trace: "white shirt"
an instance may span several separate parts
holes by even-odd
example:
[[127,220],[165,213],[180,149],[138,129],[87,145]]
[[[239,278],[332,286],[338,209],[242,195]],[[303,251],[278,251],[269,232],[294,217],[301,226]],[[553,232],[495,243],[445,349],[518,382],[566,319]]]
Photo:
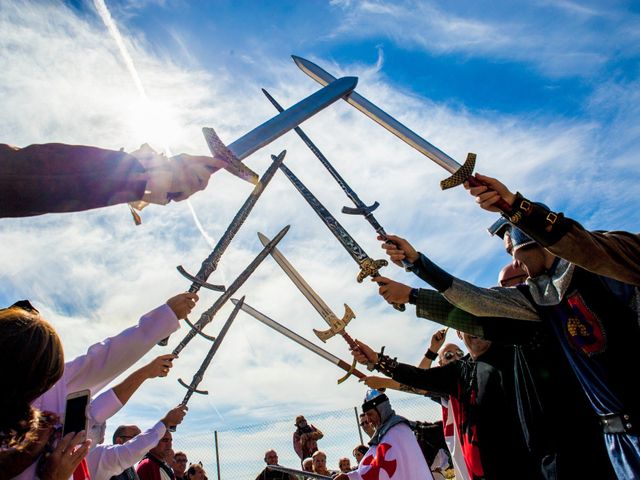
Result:
[[384,436],[378,445],[371,446],[359,464],[357,470],[347,473],[348,479],[361,480],[365,478],[399,480],[433,480],[433,477],[415,437],[414,433],[408,425],[401,423],[392,427]]
[[143,432],[121,445],[99,445],[92,447],[87,457],[86,457],[91,478],[91,480],[109,480],[112,476],[117,475],[141,460],[148,451],[158,444],[166,432],[166,426],[161,422],[159,422],[150,429]]
[[[126,329],[119,334],[91,346],[86,353],[65,364],[64,374],[60,380],[49,390],[35,400],[32,404],[36,409],[54,412],[62,417],[65,410],[67,393],[88,389],[94,394],[131,366],[143,356],[160,340],[168,336],[179,328],[179,321],[169,306],[165,304],[142,316],[137,325]],[[34,463],[14,479],[19,480],[31,480],[36,478],[36,463]]]

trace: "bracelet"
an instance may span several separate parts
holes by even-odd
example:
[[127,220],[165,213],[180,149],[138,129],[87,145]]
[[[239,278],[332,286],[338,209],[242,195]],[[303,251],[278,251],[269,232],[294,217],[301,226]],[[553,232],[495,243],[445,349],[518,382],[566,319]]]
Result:
[[434,352],[430,349],[428,349],[425,353],[424,357],[425,356],[428,359],[433,361],[437,359],[438,353],[436,352]]

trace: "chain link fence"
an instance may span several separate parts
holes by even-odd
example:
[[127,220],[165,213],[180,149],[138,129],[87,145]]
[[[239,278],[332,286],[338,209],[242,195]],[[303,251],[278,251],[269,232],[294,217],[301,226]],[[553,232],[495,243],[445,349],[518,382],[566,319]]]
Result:
[[[191,463],[201,461],[206,471],[209,480],[252,480],[265,468],[264,453],[271,448],[278,453],[280,465],[296,468],[300,468],[300,460],[293,449],[292,438],[295,428],[294,423],[296,415],[303,414],[308,421],[324,433],[324,437],[318,441],[318,447],[327,454],[327,469],[338,470],[339,458],[348,457],[354,467],[355,461],[352,455],[354,447],[369,440],[366,434],[360,430],[358,415],[360,411],[359,406],[346,409],[314,414],[303,412],[291,412],[291,415],[266,423],[243,426],[226,429],[215,429],[192,435],[185,433],[174,439],[174,451],[185,451]],[[441,410],[439,404],[420,396],[412,396],[407,398],[393,399],[392,405],[396,413],[409,419],[430,422],[441,420]]]

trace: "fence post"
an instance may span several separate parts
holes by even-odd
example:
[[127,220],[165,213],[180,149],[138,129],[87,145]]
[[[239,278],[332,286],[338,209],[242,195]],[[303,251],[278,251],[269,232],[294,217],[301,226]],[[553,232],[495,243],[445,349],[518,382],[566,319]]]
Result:
[[360,440],[360,444],[362,445],[364,444],[361,427],[360,424],[359,416],[357,407],[355,405],[354,407],[354,411],[356,419],[356,423],[358,428],[358,432]]
[[220,470],[219,452],[218,445],[218,433],[217,431],[218,430],[214,431],[214,435],[216,459],[217,475],[217,479],[219,480],[221,479]]

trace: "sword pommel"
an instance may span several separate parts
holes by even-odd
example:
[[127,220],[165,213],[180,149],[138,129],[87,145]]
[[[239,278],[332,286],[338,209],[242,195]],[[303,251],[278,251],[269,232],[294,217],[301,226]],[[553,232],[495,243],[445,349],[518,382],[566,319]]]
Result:
[[344,304],[345,312],[342,319],[338,319],[335,315],[331,314],[324,318],[330,326],[329,330],[320,331],[322,330],[313,329],[314,332],[321,341],[325,342],[337,334],[343,335],[346,333],[345,329],[348,324],[355,316],[355,315],[351,308],[346,304]]
[[205,127],[202,129],[205,139],[214,158],[223,161],[228,166],[224,167],[231,173],[255,185],[258,181],[258,175],[240,161],[236,156],[221,140],[213,128]]

